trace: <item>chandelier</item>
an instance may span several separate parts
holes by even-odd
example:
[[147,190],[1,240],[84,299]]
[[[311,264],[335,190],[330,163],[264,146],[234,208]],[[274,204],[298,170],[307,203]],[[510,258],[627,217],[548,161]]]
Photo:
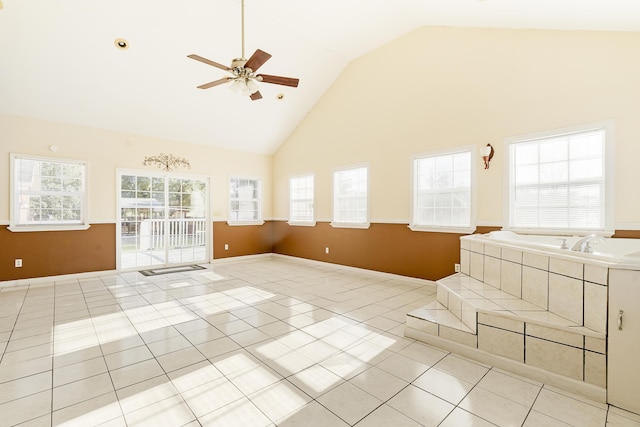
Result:
[[159,155],[146,156],[142,164],[146,166],[155,164],[160,168],[166,171],[170,171],[178,167],[183,166],[190,169],[190,164],[188,160],[184,158],[179,157],[169,154],[160,153]]

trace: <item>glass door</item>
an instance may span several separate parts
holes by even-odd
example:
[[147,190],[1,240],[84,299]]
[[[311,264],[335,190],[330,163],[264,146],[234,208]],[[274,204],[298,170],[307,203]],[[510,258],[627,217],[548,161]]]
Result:
[[168,217],[165,230],[168,264],[180,264],[194,262],[207,261],[207,243],[208,227],[206,215],[206,196],[207,182],[199,179],[167,178],[168,194]]
[[119,269],[131,269],[147,267],[159,267],[209,261],[209,223],[206,216],[207,209],[208,181],[203,178],[144,173],[137,171],[133,173],[119,173]]

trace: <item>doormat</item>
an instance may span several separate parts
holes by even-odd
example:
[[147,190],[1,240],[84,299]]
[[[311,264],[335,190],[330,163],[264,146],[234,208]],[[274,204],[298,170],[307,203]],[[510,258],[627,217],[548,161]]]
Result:
[[193,271],[206,269],[207,268],[197,265],[186,265],[188,266],[168,267],[164,268],[143,270],[138,271],[145,276],[153,276],[172,273],[188,272]]

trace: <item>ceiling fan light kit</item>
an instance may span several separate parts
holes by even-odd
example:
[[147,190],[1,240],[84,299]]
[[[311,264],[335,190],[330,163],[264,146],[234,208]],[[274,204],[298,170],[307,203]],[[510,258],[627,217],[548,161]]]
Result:
[[257,100],[262,98],[257,82],[261,82],[294,87],[298,87],[299,79],[286,77],[262,74],[256,74],[256,72],[265,62],[271,58],[270,54],[259,49],[258,48],[248,60],[244,58],[244,0],[241,1],[241,19],[242,57],[233,59],[229,67],[195,54],[188,55],[188,57],[198,61],[226,71],[231,73],[232,75],[207,83],[197,86],[200,90],[231,82],[230,89],[245,96],[249,96],[251,100]]

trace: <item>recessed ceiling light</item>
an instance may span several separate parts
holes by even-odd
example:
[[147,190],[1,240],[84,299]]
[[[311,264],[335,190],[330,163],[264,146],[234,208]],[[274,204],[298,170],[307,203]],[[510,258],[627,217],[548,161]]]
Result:
[[117,38],[114,42],[114,44],[117,48],[121,50],[125,50],[129,48],[129,44],[128,41],[122,38]]

